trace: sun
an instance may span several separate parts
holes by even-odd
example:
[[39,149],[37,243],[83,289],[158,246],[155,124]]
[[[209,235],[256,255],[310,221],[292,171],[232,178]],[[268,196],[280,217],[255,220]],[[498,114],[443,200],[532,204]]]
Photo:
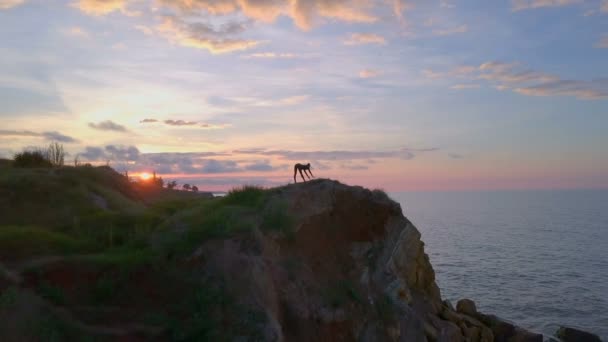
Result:
[[150,180],[152,177],[152,175],[150,173],[144,172],[140,174],[140,178],[144,181]]

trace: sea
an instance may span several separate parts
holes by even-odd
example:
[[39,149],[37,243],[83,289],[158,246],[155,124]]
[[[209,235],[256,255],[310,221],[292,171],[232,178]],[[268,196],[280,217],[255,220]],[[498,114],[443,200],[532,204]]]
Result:
[[430,257],[443,298],[449,300],[455,305],[458,299],[469,298],[474,300],[479,311],[494,314],[529,330],[553,336],[559,325],[571,326],[597,334],[604,341],[608,341],[608,190],[550,190],[525,191],[439,192],[405,192],[388,194],[400,203],[404,213],[422,234],[426,252]]

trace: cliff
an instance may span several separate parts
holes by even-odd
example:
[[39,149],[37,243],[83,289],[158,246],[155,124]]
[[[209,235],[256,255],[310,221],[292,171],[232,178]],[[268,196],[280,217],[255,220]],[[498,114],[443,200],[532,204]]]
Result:
[[[403,214],[400,206],[381,191],[373,191],[328,180],[315,180],[305,183],[264,190],[248,186],[217,199],[194,198],[187,201],[151,204],[131,198],[137,210],[126,212],[102,206],[93,213],[70,212],[66,222],[64,210],[44,211],[49,217],[47,226],[15,226],[15,220],[0,224],[0,245],[6,246],[0,256],[0,333],[3,341],[44,340],[50,335],[60,340],[76,340],[94,337],[100,340],[146,341],[189,340],[346,341],[542,341],[542,336],[530,333],[492,316],[478,313],[473,302],[464,299],[455,307],[442,300],[435,276],[417,229]],[[26,195],[17,194],[10,204],[22,209],[27,203]]]
[[419,231],[403,214],[399,204],[393,201],[383,192],[348,186],[330,180],[317,180],[304,184],[292,185],[272,191],[271,201],[284,201],[295,222],[293,235],[288,238],[271,234],[257,234],[249,248],[243,248],[243,241],[233,239],[202,247],[196,254],[196,260],[201,260],[201,267],[211,273],[221,273],[228,289],[264,312],[268,319],[264,327],[264,340],[314,341],[542,341],[542,336],[527,332],[497,318],[477,313],[473,303],[467,300],[459,302],[458,310],[442,300],[433,269],[425,252]]

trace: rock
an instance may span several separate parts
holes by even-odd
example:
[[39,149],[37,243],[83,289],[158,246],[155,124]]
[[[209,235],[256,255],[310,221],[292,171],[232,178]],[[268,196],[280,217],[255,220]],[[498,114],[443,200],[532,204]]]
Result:
[[457,312],[465,314],[474,317],[477,313],[476,305],[472,300],[468,299],[462,299],[457,302],[457,304],[456,308]]
[[587,332],[573,328],[569,327],[560,326],[556,333],[557,337],[558,337],[564,342],[601,342],[601,339],[597,335]]
[[515,331],[514,335],[507,340],[510,342],[543,342],[543,336],[544,335],[531,332],[520,328],[516,328]]

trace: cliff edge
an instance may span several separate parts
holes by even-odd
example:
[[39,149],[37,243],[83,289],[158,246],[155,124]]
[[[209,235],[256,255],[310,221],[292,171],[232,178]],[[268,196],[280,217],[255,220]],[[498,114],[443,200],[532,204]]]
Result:
[[[494,316],[478,313],[472,300],[460,300],[455,307],[442,298],[417,228],[403,215],[401,207],[383,192],[322,179],[270,189],[246,187],[232,191],[223,198],[186,197],[161,201],[138,200],[139,196],[122,196],[136,191],[133,184],[121,181],[120,193],[97,181],[103,177],[119,180],[119,176],[101,167],[69,170],[5,170],[0,180],[0,192],[13,196],[4,205],[5,216],[0,216],[0,336],[3,341],[46,341],[51,336],[57,340],[144,341],[444,341],[542,341],[542,336],[528,332]],[[55,184],[57,176],[66,177],[61,186],[40,194],[41,190]],[[41,186],[21,186],[30,177]],[[27,211],[33,204],[42,215],[35,216]]]
[[203,260],[201,267],[211,273],[223,275],[228,289],[250,305],[256,306],[264,312],[268,320],[264,327],[264,340],[291,341],[542,341],[542,336],[525,331],[495,317],[478,313],[471,301],[460,301],[457,309],[442,300],[432,267],[417,229],[403,214],[400,205],[389,198],[384,192],[349,186],[331,180],[316,180],[271,190],[268,203],[283,202],[294,221],[293,231],[289,235],[257,233],[249,245],[240,239],[231,239],[202,246],[195,254],[196,260]]

